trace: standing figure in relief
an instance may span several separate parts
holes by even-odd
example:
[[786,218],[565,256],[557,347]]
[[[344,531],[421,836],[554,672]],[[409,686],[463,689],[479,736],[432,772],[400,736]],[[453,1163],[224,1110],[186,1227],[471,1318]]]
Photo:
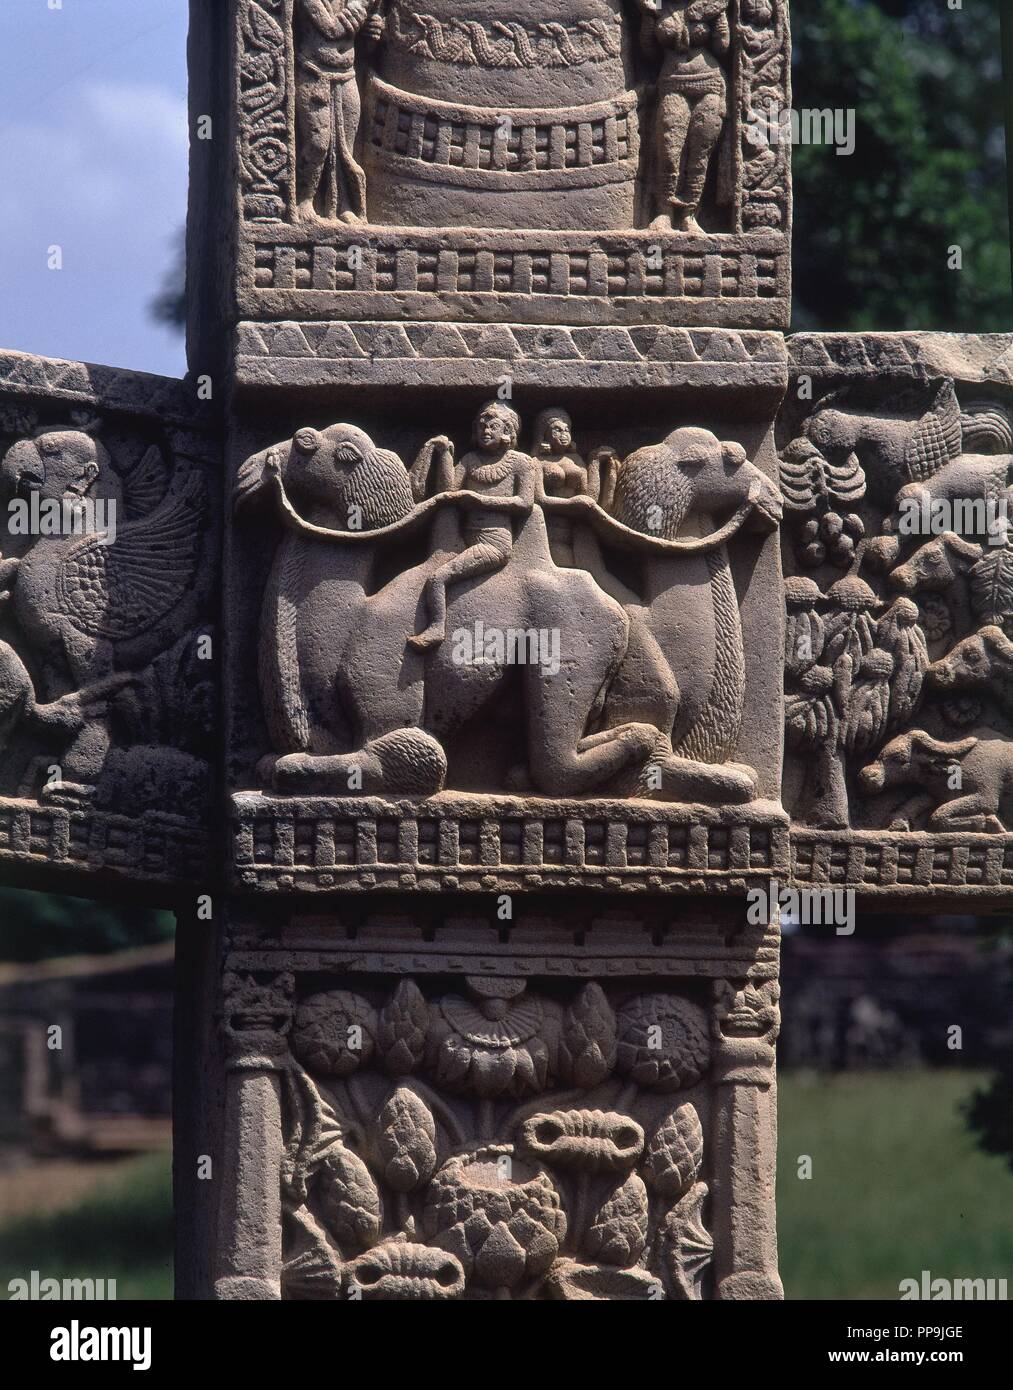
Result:
[[520,420],[515,411],[496,400],[483,407],[474,424],[473,441],[476,447],[454,467],[452,491],[458,492],[470,507],[462,527],[467,548],[439,567],[427,581],[422,598],[428,622],[425,630],[408,638],[410,646],[423,650],[439,645],[446,637],[447,589],[450,584],[492,573],[505,565],[513,552],[512,515],[527,516],[534,506],[539,465],[516,447],[520,432]]
[[548,495],[567,497],[590,494],[597,501],[598,487],[592,484],[587,464],[574,447],[571,416],[566,411],[555,406],[544,410],[536,417],[533,434],[533,454],[541,464],[544,490]]
[[[601,466],[603,459],[615,453],[608,447],[596,451],[587,463],[574,446],[572,421],[568,412],[559,407],[550,407],[540,412],[534,422],[532,453],[541,467],[541,491],[545,496],[568,498],[585,495],[600,503],[602,489]],[[550,513],[546,519],[551,557],[557,566],[570,567],[575,565],[592,570],[600,555],[596,540],[585,526],[576,527],[571,519]]]
[[378,11],[382,0],[295,0],[296,102],[298,146],[297,179],[298,214],[302,219],[318,217],[352,223],[366,220],[366,193],[364,172],[355,159],[355,149],[361,114],[361,102],[355,74],[355,42],[360,33],[377,42],[384,34],[384,19]]
[[697,219],[710,165],[719,143],[727,113],[728,79],[720,60],[731,48],[727,0],[636,0],[642,14],[642,43],[649,56],[662,48],[654,145],[657,214],[650,227],[696,233],[702,232]]

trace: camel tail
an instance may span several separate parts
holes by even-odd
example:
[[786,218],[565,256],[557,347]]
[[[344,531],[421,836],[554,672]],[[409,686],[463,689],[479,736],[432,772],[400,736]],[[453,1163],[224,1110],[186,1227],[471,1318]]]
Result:
[[263,607],[266,622],[260,646],[259,677],[266,718],[274,747],[289,753],[309,750],[311,737],[309,713],[303,695],[297,641],[298,604],[301,594],[306,545],[296,537],[286,537],[272,570]]
[[738,604],[726,550],[723,546],[706,556],[710,577],[710,588],[715,611],[716,653],[714,675],[709,695],[700,716],[674,750],[678,755],[709,763],[727,762],[736,751],[741,726],[745,692],[745,666]]

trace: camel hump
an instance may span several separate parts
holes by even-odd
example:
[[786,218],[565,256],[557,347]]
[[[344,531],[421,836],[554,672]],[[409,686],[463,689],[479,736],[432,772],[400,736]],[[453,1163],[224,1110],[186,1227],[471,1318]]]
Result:
[[521,565],[525,568],[535,568],[551,564],[547,530],[544,514],[539,506],[535,506],[529,515],[523,518],[514,539],[513,552],[510,563]]

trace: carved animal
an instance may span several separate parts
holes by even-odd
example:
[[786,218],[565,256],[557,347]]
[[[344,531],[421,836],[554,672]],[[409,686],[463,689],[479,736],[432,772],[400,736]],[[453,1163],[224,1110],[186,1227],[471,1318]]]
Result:
[[976,692],[989,696],[1007,714],[1013,716],[1013,644],[997,626],[986,626],[956,644],[946,657],[932,664],[926,673],[926,680],[931,687],[944,692]]
[[842,462],[847,455],[855,453],[867,476],[871,492],[889,504],[900,487],[914,481],[922,481],[936,474],[948,461],[957,457],[961,448],[961,416],[952,381],[946,379],[937,385],[930,400],[918,402],[906,394],[886,403],[883,409],[873,412],[849,404],[847,390],[832,393],[821,400],[803,426],[804,435],[834,462]]
[[923,730],[915,729],[897,737],[882,750],[878,759],[860,771],[859,786],[866,795],[897,787],[921,789],[897,808],[889,828],[907,831],[928,813],[925,828],[938,831],[948,830],[1000,832],[1013,825],[1013,742],[992,732],[949,743],[934,739]]
[[[424,656],[406,645],[420,620],[420,598],[429,574],[448,557],[437,531],[433,555],[373,592],[377,548],[371,544],[344,544],[291,528],[280,543],[265,597],[261,673],[262,697],[276,755],[266,761],[261,773],[280,789],[397,790],[431,794],[443,785],[447,766],[442,742],[490,703],[510,673],[503,663],[455,662],[453,632],[488,622],[509,630],[555,630],[561,634],[558,671],[534,663],[520,667],[526,707],[530,772],[539,788],[566,795],[603,783],[629,762],[643,762],[658,736],[656,727],[630,724],[585,739],[584,732],[591,710],[625,653],[629,623],[621,608],[580,570],[557,570],[549,560],[544,521],[537,508],[519,527],[511,563],[475,585],[456,586],[449,596],[448,639]],[[404,506],[409,477],[403,464],[350,426],[336,425],[322,432],[300,430],[292,441],[248,460],[237,483],[237,501],[246,502],[276,476],[304,519],[342,529],[342,514],[334,515],[335,476],[365,468],[370,478],[383,477],[383,489],[372,492],[362,530],[378,529],[384,517]]]
[[892,570],[889,575],[889,582],[891,586],[908,595],[923,591],[946,592],[960,580],[966,577],[975,563],[982,558],[983,551],[981,546],[963,540],[953,532],[945,532],[921,546],[906,563]]
[[942,654],[936,642],[942,643],[942,652],[950,643],[953,631],[966,631],[973,626],[971,592],[983,554],[982,546],[965,541],[952,532],[945,532],[921,545],[906,562],[888,573],[888,582],[893,588],[911,597],[921,594],[945,595],[945,599],[935,598],[935,604],[944,603],[948,621],[940,635],[930,641],[933,656]]
[[[519,678],[526,730],[528,774],[536,789],[550,795],[580,794],[630,778],[639,787],[649,760],[665,771],[660,796],[750,798],[756,786],[751,769],[712,765],[691,755],[690,731],[699,724],[700,750],[717,756],[736,733],[743,690],[724,673],[742,671],[734,594],[720,578],[722,600],[714,602],[707,556],[662,558],[645,603],[626,612],[588,573],[551,564],[541,509],[520,518],[511,559],[502,569],[449,593],[448,639],[423,657],[406,646],[419,621],[420,598],[427,578],[461,542],[441,516],[433,530],[432,555],[377,589],[374,580],[377,548],[367,533],[406,505],[404,465],[351,427],[339,424],[323,431],[299,431],[293,440],[248,460],[237,482],[237,503],[246,503],[272,482],[290,525],[278,549],[264,603],[261,687],[274,753],[260,769],[266,780],[282,790],[437,791],[446,777],[445,743],[500,696],[509,677]],[[625,512],[635,522],[644,464],[680,494],[678,505],[661,504],[673,530],[689,517],[697,486],[705,507],[751,514],[755,504],[774,525],[777,491],[735,446],[723,446],[705,431],[675,431],[656,454],[626,460]],[[531,662],[509,670],[509,660],[455,661],[453,634],[494,622],[502,631],[554,631],[560,638],[557,668]],[[347,502],[347,485],[334,479],[362,467],[386,482],[362,520],[363,537],[335,538],[345,524],[333,501]],[[579,520],[615,528],[588,498],[575,498],[556,505],[585,504]],[[435,497],[412,515],[439,504],[444,515],[457,509]],[[682,744],[679,757],[672,750],[671,731],[677,727]],[[327,524],[332,534],[312,533]]]
[[[745,698],[745,670],[739,609],[725,545],[700,555],[672,557],[651,556],[644,566],[643,599],[638,603],[630,597],[626,609],[634,616],[629,655],[610,687],[603,721],[651,718],[665,734],[652,762],[686,795],[719,795],[728,799],[747,799],[756,792],[753,770],[727,761],[738,743]],[[685,428],[674,431],[660,445],[638,450],[618,467],[613,512],[621,522],[647,534],[673,539],[685,534],[688,525],[701,535],[713,530],[714,518],[754,496],[757,526],[775,528],[781,517],[780,491],[747,457],[738,443],[722,443],[708,430]]]
[[992,527],[1006,515],[1013,523],[1013,492],[1008,485],[1013,457],[1005,456],[965,454],[955,460],[945,464],[927,481],[909,483],[898,490],[893,514],[884,522],[884,530],[904,535],[905,515],[913,517],[916,528],[924,517],[932,524],[933,503],[946,503],[945,514],[964,538],[976,536],[986,540]]
[[110,749],[111,737],[103,701],[94,697],[124,685],[126,672],[138,671],[192,628],[205,591],[199,573],[203,547],[204,482],[198,470],[188,472],[179,486],[165,491],[165,465],[157,448],[150,449],[124,481],[117,475],[104,448],[82,430],[56,430],[12,444],[0,465],[0,482],[15,493],[33,490],[42,501],[58,502],[67,497],[99,499],[124,508],[127,519],[117,523],[114,540],[104,532],[27,537],[21,554],[5,561],[3,581],[11,593],[9,608],[37,665],[42,704],[35,707],[35,716],[74,732],[67,711],[74,710],[78,731],[60,759],[66,786],[89,796]]
[[[110,673],[114,666],[139,665],[172,644],[192,624],[199,601],[196,578],[203,547],[201,520],[205,495],[202,476],[194,470],[145,515],[118,525],[114,544],[103,533],[31,537],[7,585],[12,589],[11,610],[41,665],[47,694],[62,694]],[[87,433],[59,430],[11,445],[0,465],[0,478],[11,490],[34,489],[42,499],[57,501],[69,495],[125,501],[128,513],[135,512],[130,489],[114,474],[104,450]],[[148,503],[157,495],[160,454],[152,449],[136,468],[138,488]]]

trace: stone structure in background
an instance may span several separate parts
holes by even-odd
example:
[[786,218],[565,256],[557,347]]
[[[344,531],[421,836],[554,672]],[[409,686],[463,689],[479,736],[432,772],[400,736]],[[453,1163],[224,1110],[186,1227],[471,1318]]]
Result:
[[70,867],[171,897],[179,912],[175,1151],[179,1295],[227,1298],[779,1298],[773,1201],[779,905],[747,913],[749,889],[824,884],[919,903],[1001,905],[1013,875],[1009,719],[1010,549],[972,521],[916,538],[902,526],[902,504],[1006,499],[1013,340],[920,335],[785,337],[790,209],[787,146],[756,135],[788,95],[788,20],[782,0],[567,0],[553,11],[437,0],[235,0],[193,7],[191,51],[193,140],[188,381],[178,384],[21,357],[4,358],[4,495],[118,501],[118,534],[4,543],[3,862],[43,883]]

